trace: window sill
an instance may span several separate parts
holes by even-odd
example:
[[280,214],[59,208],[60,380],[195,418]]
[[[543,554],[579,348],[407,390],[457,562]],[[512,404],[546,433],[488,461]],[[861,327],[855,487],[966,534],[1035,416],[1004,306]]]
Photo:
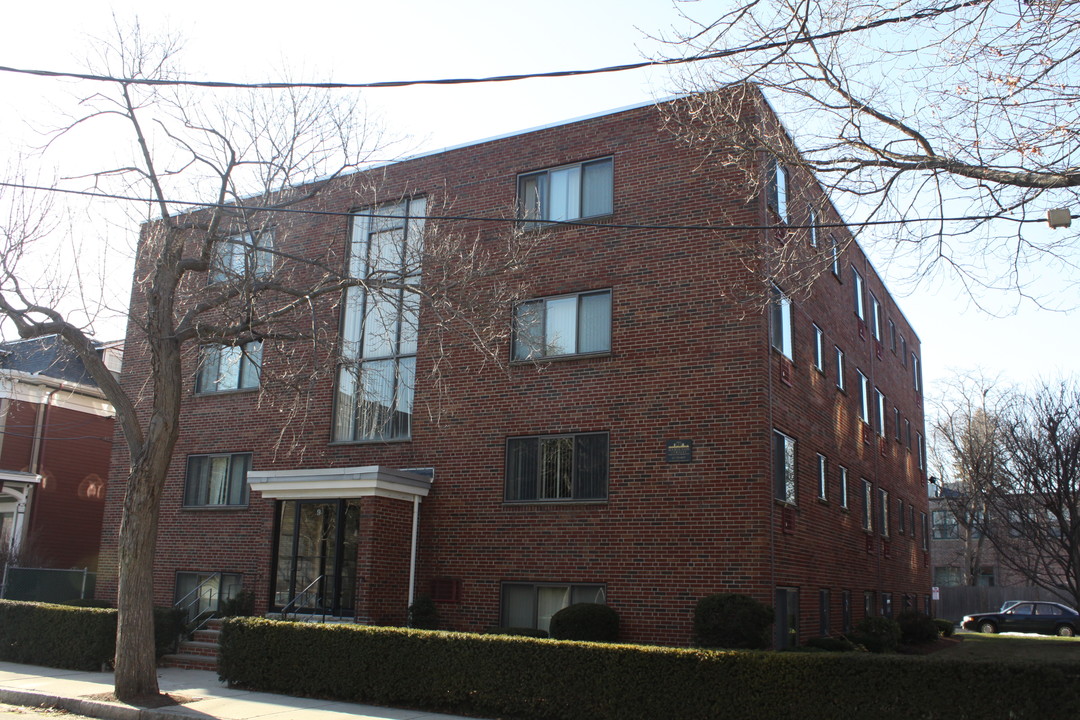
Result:
[[606,498],[599,499],[531,500],[504,500],[502,503],[503,507],[570,507],[589,506],[606,505],[610,501]]
[[828,499],[824,497],[819,496],[816,498],[816,502],[821,505],[826,506],[830,504]]
[[249,503],[241,504],[218,504],[196,505],[182,505],[181,508],[184,511],[193,511],[197,512],[202,511],[219,512],[224,511],[245,510],[249,508]]
[[532,366],[541,365],[549,363],[601,358],[609,358],[614,357],[614,353],[609,350],[592,353],[579,353],[539,357],[539,358],[519,360],[510,360],[511,367],[524,366]]
[[537,232],[567,228],[582,228],[602,224],[602,221],[610,221],[615,215],[614,211],[602,215],[582,217],[566,220],[536,219],[517,218],[524,230],[528,232]]
[[332,447],[339,446],[370,445],[383,445],[404,443],[413,441],[411,436],[406,438],[374,439],[346,440],[338,440],[330,441],[327,445]]
[[249,388],[243,388],[213,391],[200,391],[193,392],[193,396],[197,398],[243,395],[256,393],[262,388],[259,386]]

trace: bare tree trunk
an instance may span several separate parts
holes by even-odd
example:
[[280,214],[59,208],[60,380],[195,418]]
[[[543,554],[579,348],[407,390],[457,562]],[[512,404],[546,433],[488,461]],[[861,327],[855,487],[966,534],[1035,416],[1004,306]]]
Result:
[[118,617],[115,664],[115,696],[127,703],[158,696],[159,692],[157,680],[153,604],[153,561],[156,545],[157,513],[146,509],[156,507],[161,484],[154,481],[155,468],[145,463],[133,469],[129,476],[118,543]]

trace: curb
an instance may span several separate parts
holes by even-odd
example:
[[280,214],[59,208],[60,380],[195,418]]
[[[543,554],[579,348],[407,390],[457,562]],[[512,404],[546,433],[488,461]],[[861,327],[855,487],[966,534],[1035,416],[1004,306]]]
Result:
[[0,702],[16,705],[45,708],[57,708],[68,712],[105,720],[175,720],[182,717],[191,717],[182,713],[159,709],[143,708],[123,704],[77,698],[68,698],[36,692],[0,688]]

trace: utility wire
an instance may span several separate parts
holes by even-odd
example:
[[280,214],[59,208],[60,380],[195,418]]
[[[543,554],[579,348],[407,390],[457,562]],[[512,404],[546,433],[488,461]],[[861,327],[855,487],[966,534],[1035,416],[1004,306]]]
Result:
[[54,78],[64,78],[104,82],[117,82],[128,85],[171,86],[186,86],[210,88],[269,89],[306,88],[327,89],[370,89],[403,87],[421,85],[450,85],[507,82],[528,79],[574,77],[619,72],[658,66],[671,66],[718,59],[747,53],[786,49],[840,36],[953,13],[968,7],[984,4],[985,0],[968,0],[950,6],[918,10],[910,15],[882,18],[866,23],[811,35],[807,34],[782,40],[735,48],[731,48],[685,57],[635,62],[590,69],[581,69],[502,75],[478,78],[452,78],[382,81],[361,83],[313,82],[274,82],[246,83],[226,81],[205,81],[153,78],[125,78],[98,74],[15,68],[8,66],[0,66],[0,72],[4,72]]
[[[533,224],[633,230],[703,231],[710,232],[737,230],[774,230],[818,228],[841,228],[912,224],[922,222],[953,222],[1003,220],[1019,224],[1046,222],[1045,218],[1017,218],[995,215],[974,215],[947,217],[903,218],[892,220],[871,220],[859,222],[815,223],[811,225],[786,224],[774,225],[682,225],[607,223],[584,220],[566,221],[527,218],[456,215],[423,215],[415,218],[436,221],[461,221],[494,223]],[[152,199],[91,191],[69,189],[5,182],[0,182],[0,187],[75,195],[99,199],[107,199],[150,204],[178,205],[186,208],[219,209],[257,213],[278,213],[310,216],[396,218],[400,216],[365,212],[316,210],[288,207],[249,206],[237,204]],[[1080,216],[1073,215],[1072,219],[1080,219]]]

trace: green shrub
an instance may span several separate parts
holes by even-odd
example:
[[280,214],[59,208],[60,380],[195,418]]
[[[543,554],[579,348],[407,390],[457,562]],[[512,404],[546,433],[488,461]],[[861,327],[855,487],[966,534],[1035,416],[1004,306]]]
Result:
[[914,610],[906,610],[897,615],[897,623],[900,629],[900,640],[901,644],[913,645],[929,643],[937,640],[939,636],[939,631],[932,618],[927,615]]
[[773,612],[770,607],[746,595],[724,593],[706,596],[699,601],[695,608],[693,623],[695,644],[701,647],[757,649],[767,648],[770,644],[769,629],[773,622]]
[[954,634],[955,626],[952,621],[943,619],[934,619],[933,622],[942,636],[945,637],[950,637]]
[[868,651],[875,653],[883,653],[894,652],[899,643],[901,631],[898,623],[890,618],[878,616],[864,618],[856,625],[855,632],[847,636],[855,644],[865,647]]
[[[397,706],[476,717],[512,717],[521,720],[651,720],[674,717],[680,720],[790,718],[825,720],[869,714],[876,720],[911,720],[915,718],[997,718],[1005,707],[1013,720],[1080,717],[1080,689],[1074,662],[993,662],[959,658],[928,665],[922,657],[858,653],[725,651],[601,643],[555,642],[529,638],[361,626],[279,622],[258,618],[235,618],[224,621],[219,671],[229,686],[350,702]],[[965,687],[991,687],[993,692],[956,692]]]
[[[114,661],[117,614],[115,609],[0,600],[0,660],[71,669],[97,671]],[[183,612],[171,608],[154,608],[155,649],[158,656],[174,651],[183,628]]]
[[77,607],[108,608],[112,608],[112,604],[107,601],[90,598],[76,598],[59,604],[66,606]]
[[424,595],[419,595],[408,609],[408,626],[412,628],[433,630],[438,628],[439,620],[436,605],[430,596]]
[[116,610],[74,607],[64,605],[0,600],[0,660],[79,670],[100,671],[103,665],[111,663],[115,652]]
[[833,652],[850,652],[860,649],[849,638],[842,636],[838,637],[828,636],[826,637],[811,637],[805,641],[804,646],[821,650]]
[[171,607],[154,607],[155,655],[159,657],[176,651],[181,636],[185,631],[185,612],[179,608]]
[[486,630],[484,634],[495,635],[502,635],[519,636],[535,638],[549,638],[548,632],[542,629],[521,627],[497,627]]
[[607,605],[595,603],[576,603],[560,610],[551,617],[549,628],[550,638],[562,640],[605,642],[614,642],[618,639],[619,627],[619,617],[616,611]]

